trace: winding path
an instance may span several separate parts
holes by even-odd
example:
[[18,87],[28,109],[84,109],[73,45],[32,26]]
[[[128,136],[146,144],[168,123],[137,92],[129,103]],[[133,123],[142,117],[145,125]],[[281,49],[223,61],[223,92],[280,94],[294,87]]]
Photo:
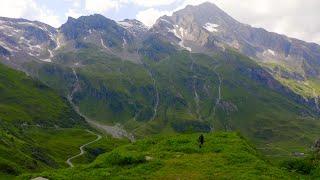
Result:
[[87,130],[86,131],[97,136],[97,138],[96,139],[85,144],[81,146],[80,146],[79,150],[80,148],[80,153],[76,155],[69,158],[69,160],[68,158],[66,162],[70,167],[74,167],[74,166],[71,161],[71,160],[76,158],[84,154],[85,150],[84,152],[84,147],[85,147],[95,142],[99,141],[102,137],[101,135],[97,134],[94,133],[94,132]]

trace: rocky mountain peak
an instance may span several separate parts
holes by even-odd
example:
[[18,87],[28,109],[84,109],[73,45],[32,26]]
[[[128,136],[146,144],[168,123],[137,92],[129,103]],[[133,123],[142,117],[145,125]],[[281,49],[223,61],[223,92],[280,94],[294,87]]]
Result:
[[139,36],[147,32],[148,31],[148,27],[141,22],[135,19],[125,19],[123,20],[118,22],[119,25],[124,28],[131,32],[133,34],[137,36]]
[[163,16],[158,19],[151,30],[164,36],[170,41],[183,49],[196,52],[210,52],[217,48],[223,49],[230,47],[254,59],[267,63],[277,63],[284,64],[303,73],[300,75],[315,76],[320,76],[320,70],[316,68],[320,63],[316,60],[320,59],[320,54],[319,52],[320,46],[315,44],[309,43],[267,31],[266,29],[252,27],[246,24],[242,24],[230,16],[214,4],[206,2],[197,6],[190,5],[176,12],[171,16]]
[[117,24],[116,22],[103,16],[99,14],[93,14],[95,15],[83,16],[82,16],[76,19],[71,17],[69,17],[67,22],[60,27],[62,33],[63,32],[64,33],[67,39],[76,39],[92,33],[92,31],[96,30],[97,31],[105,31],[109,29],[115,29],[119,30],[119,28],[121,29]]
[[[31,21],[24,19],[16,19],[10,18],[0,17],[0,42],[1,50],[0,54],[8,60],[13,59],[20,59],[20,57],[24,61],[28,59],[38,58],[41,60],[47,61],[50,59],[47,57],[52,57],[52,51],[56,46],[55,38],[57,33],[56,29],[46,24],[36,21]],[[29,56],[31,58],[25,58]]]
[[189,19],[191,18],[200,25],[202,26],[208,23],[216,24],[220,26],[223,26],[227,27],[234,26],[238,24],[238,22],[218,7],[216,5],[212,3],[207,2],[196,6],[192,6],[190,5],[183,9],[174,13],[173,16],[178,21],[182,19]]
[[213,44],[217,41],[214,35],[224,33],[226,29],[230,29],[237,26],[238,22],[224,12],[215,5],[211,3],[204,3],[195,7],[190,5],[183,9],[176,12],[171,16],[163,16],[159,18],[153,27],[153,31],[159,32],[173,41],[182,48],[191,51],[191,50],[203,52],[208,48],[216,47],[218,46]]

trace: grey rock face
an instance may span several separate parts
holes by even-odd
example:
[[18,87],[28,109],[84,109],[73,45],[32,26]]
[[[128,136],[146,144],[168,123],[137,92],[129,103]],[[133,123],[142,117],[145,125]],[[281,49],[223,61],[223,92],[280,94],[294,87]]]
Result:
[[213,4],[209,3],[205,3],[198,6],[187,6],[186,8],[176,12],[171,16],[164,16],[158,19],[155,25],[153,26],[152,31],[157,32],[162,34],[176,44],[185,49],[192,50],[196,52],[209,52],[217,48],[231,47],[252,58],[265,62],[271,62],[282,63],[291,67],[304,71],[306,76],[313,77],[320,77],[320,71],[319,67],[320,63],[320,46],[314,43],[308,43],[306,42],[267,31],[261,28],[255,28],[237,21]]
[[9,59],[16,60],[20,58],[28,59],[29,58],[36,58],[40,60],[49,61],[49,58],[53,57],[52,50],[57,46],[56,41],[57,30],[48,25],[35,21],[30,21],[23,19],[0,18],[0,44],[2,47],[1,54]]
[[22,64],[26,61],[31,61],[33,60],[47,62],[52,62],[58,50],[67,51],[76,51],[83,48],[96,47],[102,50],[125,59],[129,57],[134,60],[137,59],[137,46],[138,42],[142,41],[143,34],[148,31],[147,27],[137,20],[126,20],[122,22],[130,23],[131,27],[126,27],[116,22],[101,15],[96,14],[89,16],[83,16],[76,19],[69,17],[67,22],[57,29],[43,23],[35,21],[31,21],[23,19],[17,19],[0,17],[0,53],[3,58],[9,62],[18,66]]
[[122,27],[126,29],[134,35],[140,37],[140,38],[143,37],[144,34],[147,33],[148,29],[148,27],[146,26],[141,22],[135,19],[126,19],[122,21],[119,21],[118,24]]
[[4,47],[0,46],[0,55],[5,57],[10,56],[10,52],[6,49]]
[[105,17],[101,15],[96,14],[89,16],[83,16],[76,19],[69,17],[67,22],[61,26],[60,30],[63,34],[67,40],[81,41],[94,43],[97,44],[101,44],[102,46],[111,47],[109,48],[115,47],[122,46],[123,42],[130,43],[133,41],[132,36],[123,27],[119,26],[116,22]]

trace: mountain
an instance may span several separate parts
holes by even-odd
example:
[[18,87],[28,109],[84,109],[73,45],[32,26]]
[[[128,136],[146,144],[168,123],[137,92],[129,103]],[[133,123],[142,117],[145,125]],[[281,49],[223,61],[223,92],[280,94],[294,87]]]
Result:
[[205,3],[198,6],[188,6],[172,15],[159,18],[154,26],[148,29],[138,20],[125,20],[117,22],[98,14],[80,17],[76,19],[70,17],[60,28],[56,29],[42,23],[20,19],[1,18],[0,39],[2,62],[27,73],[66,97],[87,117],[108,125],[123,127],[139,138],[152,134],[223,131],[239,131],[267,153],[288,156],[287,151],[306,151],[319,135],[318,130],[320,126],[319,118],[318,95],[320,93],[318,73],[319,46],[273,33],[238,22],[213,4]]
[[[0,55],[8,61],[12,58],[14,60],[18,60],[20,65],[23,62],[27,61],[36,60],[35,59],[47,62],[50,62],[50,58],[54,56],[52,52],[57,46],[57,31],[50,26],[40,22],[34,21],[30,21],[23,19],[0,18],[0,25],[1,29],[0,36],[1,41],[0,46],[1,51]],[[13,63],[8,62],[8,63],[13,65]],[[16,62],[14,65],[18,65]]]
[[318,99],[319,90],[317,86],[319,77],[320,46],[314,43],[308,43],[300,40],[269,32],[261,28],[255,28],[237,21],[213,4],[209,3],[205,3],[198,6],[187,6],[186,8],[176,12],[171,16],[165,16],[160,18],[152,28],[154,32],[158,32],[167,37],[173,42],[184,49],[191,50],[194,52],[200,52],[209,53],[218,48],[223,49],[227,47],[233,48],[245,55],[255,60],[263,66],[280,81],[296,92],[307,98],[313,98]]

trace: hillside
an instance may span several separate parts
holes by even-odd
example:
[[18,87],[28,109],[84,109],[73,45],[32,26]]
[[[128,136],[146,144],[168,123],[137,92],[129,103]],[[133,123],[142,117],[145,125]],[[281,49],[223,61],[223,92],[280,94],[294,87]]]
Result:
[[67,100],[63,98],[47,86],[42,83],[27,76],[24,73],[13,70],[2,65],[0,65],[0,104],[1,108],[0,115],[1,120],[5,123],[10,123],[13,125],[36,125],[50,127],[58,126],[65,127],[71,127],[75,125],[78,125],[83,122],[67,102]]
[[[80,144],[88,141],[94,137],[84,131],[87,126],[83,119],[75,112],[67,101],[41,82],[34,80],[23,73],[13,70],[2,65],[0,65],[0,161],[0,178],[3,175],[17,175],[23,172],[37,172],[40,170],[51,168],[65,167],[65,159],[71,154],[76,152]],[[69,150],[68,154],[62,152]],[[79,140],[75,140],[72,138],[79,138]],[[62,141],[70,142],[68,144]],[[41,141],[41,138],[46,139]]]
[[[206,132],[218,130],[232,131],[239,130],[259,146],[266,148],[266,152],[275,152],[288,155],[288,151],[306,151],[313,142],[319,135],[318,130],[320,123],[316,121],[317,113],[310,108],[310,104],[304,103],[304,99],[283,85],[256,63],[247,57],[240,54],[233,50],[222,52],[218,51],[209,55],[190,53],[186,51],[175,51],[175,54],[164,53],[161,51],[163,58],[157,61],[150,57],[145,57],[142,64],[135,64],[107,54],[96,49],[88,48],[75,53],[67,54],[61,54],[54,64],[48,64],[40,65],[30,64],[29,71],[37,75],[42,81],[65,94],[70,94],[76,78],[71,69],[74,69],[80,83],[80,87],[74,94],[73,101],[79,106],[81,111],[91,118],[107,124],[121,123],[129,131],[139,137],[157,133],[198,131]],[[148,42],[150,48],[147,52],[153,51],[153,56],[160,56],[154,50],[155,42]],[[71,68],[63,65],[76,62],[81,65]],[[263,145],[267,143],[268,147]]]
[[40,176],[52,179],[258,179],[293,179],[299,175],[289,173],[276,167],[271,165],[266,161],[262,157],[247,141],[236,133],[224,133],[219,132],[211,134],[205,134],[205,145],[200,150],[197,143],[198,134],[194,134],[163,136],[156,136],[140,140],[132,144],[124,145],[98,157],[94,162],[88,165],[76,167],[72,169],[67,169],[55,171],[50,171],[34,175],[24,175],[22,179],[27,179]]

